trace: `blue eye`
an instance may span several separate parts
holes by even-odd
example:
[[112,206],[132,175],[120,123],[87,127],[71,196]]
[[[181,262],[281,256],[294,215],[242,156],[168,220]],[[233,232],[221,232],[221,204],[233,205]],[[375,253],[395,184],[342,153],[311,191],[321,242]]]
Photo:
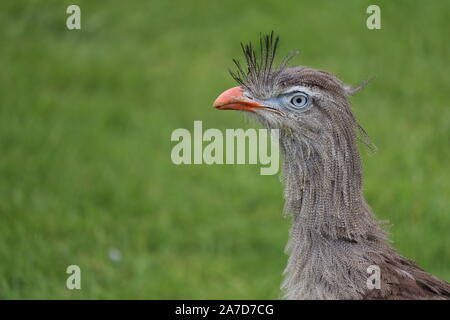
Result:
[[309,100],[309,96],[303,93],[297,93],[291,98],[290,102],[293,107],[298,108],[302,108],[304,107],[308,104]]

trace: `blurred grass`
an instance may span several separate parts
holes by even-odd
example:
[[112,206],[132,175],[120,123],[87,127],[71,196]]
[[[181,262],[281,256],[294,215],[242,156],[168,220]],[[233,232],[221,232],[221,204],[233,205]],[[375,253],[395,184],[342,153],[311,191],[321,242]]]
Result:
[[[216,95],[234,84],[227,73],[232,57],[240,57],[239,41],[256,40],[259,33],[274,29],[282,38],[282,53],[298,48],[302,54],[293,62],[331,71],[352,85],[373,75],[378,78],[353,100],[356,115],[378,147],[378,152],[370,156],[363,150],[366,197],[379,218],[391,220],[394,246],[428,271],[450,282],[449,149],[450,130],[449,67],[450,48],[446,33],[450,26],[450,2],[444,1],[335,1],[230,1],[224,2],[198,1],[189,5],[184,1],[105,1],[101,2],[78,1],[82,15],[82,31],[70,31],[65,28],[66,7],[74,1],[1,1],[0,9],[0,298],[46,299],[51,298],[278,298],[282,271],[288,258],[282,252],[288,236],[289,221],[282,218],[282,187],[277,176],[259,176],[259,166],[174,166],[170,160],[170,133],[176,128],[192,128],[193,120],[203,120],[203,127],[232,128],[249,126],[238,113],[214,111],[210,106]],[[379,3],[382,11],[382,30],[371,31],[365,27],[367,5]],[[65,268],[71,264],[80,265],[82,272],[82,290],[67,291]],[[117,261],[108,257],[111,250],[120,252],[122,258]]]

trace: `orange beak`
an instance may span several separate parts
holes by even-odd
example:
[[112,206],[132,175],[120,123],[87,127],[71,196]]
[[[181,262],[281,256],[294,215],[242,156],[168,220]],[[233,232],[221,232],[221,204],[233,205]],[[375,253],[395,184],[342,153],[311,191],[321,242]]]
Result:
[[243,111],[256,112],[255,109],[271,109],[273,108],[266,107],[256,102],[247,99],[243,96],[243,92],[242,88],[238,86],[227,90],[218,96],[213,105],[214,108],[221,110],[239,110]]

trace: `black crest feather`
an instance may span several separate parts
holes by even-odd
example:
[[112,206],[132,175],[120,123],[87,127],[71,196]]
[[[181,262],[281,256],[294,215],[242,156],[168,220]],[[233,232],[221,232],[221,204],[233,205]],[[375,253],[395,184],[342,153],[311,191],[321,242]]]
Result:
[[259,52],[258,56],[251,42],[247,44],[240,43],[245,58],[246,68],[236,59],[232,59],[236,67],[236,71],[230,71],[231,75],[236,82],[250,91],[254,94],[260,96],[266,96],[277,84],[277,76],[286,66],[290,59],[299,52],[293,52],[284,58],[278,67],[274,68],[274,63],[280,40],[279,36],[275,36],[273,31],[267,35],[260,35]]

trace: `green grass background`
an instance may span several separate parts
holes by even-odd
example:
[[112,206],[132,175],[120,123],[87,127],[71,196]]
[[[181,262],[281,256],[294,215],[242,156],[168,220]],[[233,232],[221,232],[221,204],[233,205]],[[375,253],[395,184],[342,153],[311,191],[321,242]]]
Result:
[[[363,149],[366,197],[379,218],[391,220],[395,248],[430,272],[450,282],[449,147],[450,132],[449,1],[205,1],[12,1],[0,2],[0,299],[182,298],[278,298],[282,272],[287,260],[283,250],[288,237],[289,220],[282,217],[282,186],[277,176],[259,176],[259,165],[174,166],[170,161],[171,133],[176,128],[192,129],[194,120],[202,120],[204,128],[245,128],[250,126],[239,113],[213,111],[212,102],[219,93],[234,84],[227,71],[232,65],[231,58],[240,56],[239,41],[257,40],[259,33],[274,30],[281,36],[281,53],[298,48],[302,53],[292,62],[328,70],[352,85],[372,76],[377,78],[353,100],[355,114],[379,148],[373,156]],[[82,31],[68,31],[65,25],[67,5],[74,3],[81,5]],[[382,30],[372,31],[366,29],[366,7],[374,2],[381,6]],[[67,265],[78,264],[82,271],[82,290],[66,290]],[[110,251],[119,251],[122,259],[111,259]]]

